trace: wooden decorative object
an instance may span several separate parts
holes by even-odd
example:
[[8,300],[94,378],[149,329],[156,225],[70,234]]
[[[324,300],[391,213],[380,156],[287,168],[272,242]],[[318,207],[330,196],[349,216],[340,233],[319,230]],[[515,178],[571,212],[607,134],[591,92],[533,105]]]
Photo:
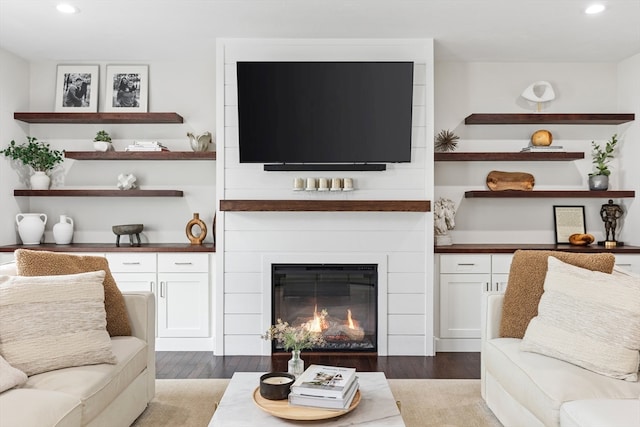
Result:
[[576,233],[569,236],[569,241],[571,245],[582,246],[584,246],[589,245],[595,241],[595,237],[593,235],[586,233],[582,234],[580,233]]
[[487,176],[486,181],[488,188],[492,191],[516,190],[523,191],[530,191],[533,189],[535,181],[533,175],[525,172],[513,172],[491,171]]
[[[205,224],[199,217],[199,213],[194,213],[193,218],[187,223],[186,228],[186,234],[192,245],[201,245],[205,238],[207,233],[207,228]],[[194,226],[198,226],[200,228],[200,232],[198,235],[194,235],[192,231]]]

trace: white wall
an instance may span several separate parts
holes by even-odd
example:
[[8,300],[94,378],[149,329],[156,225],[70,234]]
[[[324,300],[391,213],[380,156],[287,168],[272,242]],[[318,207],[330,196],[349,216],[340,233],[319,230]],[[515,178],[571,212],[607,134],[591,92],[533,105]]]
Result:
[[[588,173],[592,171],[591,156],[591,140],[602,143],[617,132],[622,142],[611,165],[610,190],[634,190],[640,195],[640,181],[630,162],[637,157],[639,120],[620,126],[598,125],[464,125],[464,118],[472,113],[532,113],[536,110],[519,96],[532,81],[547,80],[555,87],[556,99],[544,105],[543,113],[635,113],[638,118],[637,60],[619,68],[615,64],[591,63],[473,63],[450,62],[437,63],[435,69],[436,84],[435,99],[436,110],[435,131],[451,129],[462,138],[456,151],[518,151],[528,144],[529,137],[535,130],[543,128],[551,131],[554,137],[553,144],[564,146],[569,151],[585,151],[585,159],[568,162],[435,162],[436,197],[450,197],[457,205],[456,226],[451,235],[454,243],[555,243],[552,205],[585,205],[587,231],[600,240],[604,240],[604,227],[599,215],[600,206],[608,201],[603,199],[550,198],[510,199],[464,199],[464,192],[470,190],[484,190],[486,177],[491,170],[532,173],[535,178],[535,190],[588,190]],[[637,231],[640,226],[640,216],[627,215],[619,240],[638,241]],[[635,199],[615,199],[628,211]],[[619,96],[627,101],[618,102]]]
[[[433,114],[433,42],[428,40],[225,40],[218,45],[218,87],[224,86],[224,98],[219,92],[219,101],[224,104],[224,116],[218,116],[218,131],[224,133],[225,147],[218,149],[225,169],[219,171],[219,196],[224,199],[371,200],[431,200],[433,196],[432,154]],[[382,355],[433,355],[433,258],[431,213],[363,212],[224,212],[219,223],[223,231],[217,246],[218,272],[216,354],[270,354],[270,345],[259,338],[270,324],[270,276],[265,274],[265,257],[282,260],[303,256],[321,263],[341,259],[347,264],[354,257],[380,261],[386,286],[379,298],[389,316],[379,319],[378,353]],[[238,160],[238,143],[235,64],[236,60],[389,61],[414,61],[414,107],[411,164],[389,164],[384,172],[265,172],[261,164],[240,164]],[[356,191],[349,193],[309,193],[292,191],[293,178],[302,177],[354,177]]]
[[[640,169],[637,164],[640,157],[640,53],[620,63],[617,70],[618,86],[618,111],[633,112],[636,116],[636,122],[624,128],[624,137],[626,142],[623,147],[623,154],[620,158],[620,164],[619,173],[622,186],[636,189],[636,197],[640,197]],[[640,247],[640,205],[636,199],[627,201],[625,205],[627,209],[621,231],[622,239],[628,244]]]
[[[12,139],[19,143],[25,142],[25,126],[13,119],[13,111],[27,110],[29,99],[29,64],[30,63],[0,48],[0,146],[3,150]],[[15,228],[15,217],[17,213],[24,212],[25,201],[14,198],[11,189],[19,185],[18,175],[6,158],[1,155],[0,160],[0,225],[0,244],[16,243],[17,235]]]

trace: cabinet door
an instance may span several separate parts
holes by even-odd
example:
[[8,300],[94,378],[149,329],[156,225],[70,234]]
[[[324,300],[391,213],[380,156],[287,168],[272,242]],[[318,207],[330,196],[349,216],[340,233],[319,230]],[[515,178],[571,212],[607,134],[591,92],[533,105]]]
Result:
[[209,273],[158,273],[158,289],[157,293],[158,309],[157,317],[158,323],[158,337],[209,337]]
[[490,286],[488,290],[492,292],[497,292],[504,293],[507,287],[508,279],[508,274],[501,273],[499,274],[491,274],[491,281]]
[[488,289],[491,278],[490,274],[440,274],[440,338],[481,338],[481,297],[483,292]]

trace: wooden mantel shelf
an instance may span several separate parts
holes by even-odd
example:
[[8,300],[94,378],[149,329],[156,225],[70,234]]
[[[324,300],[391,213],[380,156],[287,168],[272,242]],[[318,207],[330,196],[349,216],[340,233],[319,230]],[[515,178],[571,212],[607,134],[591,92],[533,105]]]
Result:
[[397,212],[429,212],[431,207],[429,200],[315,200],[220,200],[220,211],[374,211]]
[[474,113],[465,118],[465,125],[492,125],[515,124],[547,124],[570,125],[618,125],[635,120],[635,115],[632,113],[523,113]]
[[183,123],[183,118],[179,114],[172,112],[129,113],[65,113],[43,112],[14,112],[14,119],[33,124],[137,124],[144,124]]

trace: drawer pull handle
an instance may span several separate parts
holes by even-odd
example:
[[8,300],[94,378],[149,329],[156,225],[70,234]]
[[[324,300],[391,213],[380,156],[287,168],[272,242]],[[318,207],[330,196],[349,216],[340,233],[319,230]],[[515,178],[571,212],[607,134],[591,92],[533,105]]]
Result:
[[174,262],[174,265],[191,265],[194,263],[190,262]]
[[123,262],[123,265],[139,265],[142,263],[138,262]]
[[474,263],[459,263],[456,265],[461,266],[473,266],[476,264]]
[[160,297],[163,298],[165,297],[164,293],[165,283],[166,282],[162,281],[160,283]]

